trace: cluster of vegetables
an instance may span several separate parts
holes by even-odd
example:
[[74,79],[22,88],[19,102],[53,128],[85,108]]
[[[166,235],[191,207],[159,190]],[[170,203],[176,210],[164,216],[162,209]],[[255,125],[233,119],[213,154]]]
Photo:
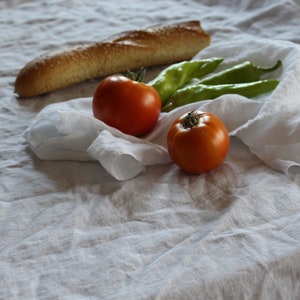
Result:
[[[222,62],[223,58],[214,57],[214,58],[182,62],[174,64],[166,68],[155,78],[146,84],[141,81],[142,73],[136,74],[131,73],[131,78],[120,75],[109,76],[101,81],[95,91],[93,98],[93,113],[95,117],[127,134],[139,136],[151,129],[156,123],[161,112],[167,112],[177,107],[201,100],[213,99],[225,94],[239,94],[250,98],[274,90],[279,83],[277,79],[261,79],[262,75],[276,70],[282,65],[280,60],[275,65],[269,68],[262,68],[249,61],[244,62],[219,72],[210,75]],[[229,135],[223,122],[216,116],[208,112],[198,111],[188,112],[175,120],[169,131],[167,139],[168,150],[171,158],[180,168],[190,173],[197,174],[210,171],[220,165],[227,155],[229,144]]]
[[[171,66],[162,71],[154,80],[148,83],[158,91],[162,100],[162,111],[169,111],[177,107],[190,103],[203,100],[215,98],[225,94],[239,94],[250,98],[273,90],[278,85],[279,81],[275,79],[270,79],[260,80],[260,77],[266,73],[274,71],[281,66],[281,61],[277,61],[275,65],[269,68],[262,68],[249,61],[247,61],[209,76],[204,76],[215,70],[223,60],[223,58],[212,58],[203,60],[182,62]],[[190,82],[196,79],[195,83]]]

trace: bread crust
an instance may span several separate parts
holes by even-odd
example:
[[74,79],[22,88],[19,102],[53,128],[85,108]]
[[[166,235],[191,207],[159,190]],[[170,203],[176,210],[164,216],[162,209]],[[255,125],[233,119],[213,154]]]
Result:
[[164,64],[168,64],[190,59],[194,56],[201,50],[210,44],[210,36],[202,29],[200,21],[188,21],[169,25],[159,25],[142,30],[129,31],[120,33],[100,42],[60,50],[43,54],[28,63],[22,68],[17,76],[15,83],[15,91],[21,98],[33,97],[59,89],[90,79],[103,77],[112,74],[126,72],[127,69],[136,70],[142,67],[146,67]]

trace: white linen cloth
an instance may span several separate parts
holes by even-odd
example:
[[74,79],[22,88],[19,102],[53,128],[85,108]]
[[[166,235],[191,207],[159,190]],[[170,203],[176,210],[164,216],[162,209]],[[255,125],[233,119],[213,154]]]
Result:
[[[251,41],[247,39],[230,43],[212,46],[202,52],[198,57],[224,57],[225,61],[221,68],[229,67],[234,63],[250,60],[259,65],[270,66],[274,65],[277,60],[281,60],[283,64],[282,68],[266,76],[280,79],[281,83],[273,92],[263,95],[254,101],[237,95],[226,95],[214,100],[195,103],[178,108],[168,113],[162,113],[156,126],[144,138],[137,138],[123,133],[92,117],[92,97],[57,104],[53,104],[41,111],[26,132],[25,136],[31,148],[39,158],[47,160],[77,160],[81,161],[96,160],[114,177],[119,180],[125,180],[134,177],[148,166],[170,162],[166,145],[167,133],[174,119],[184,112],[195,109],[200,109],[212,112],[222,119],[232,136],[236,136],[242,141],[260,158],[269,166],[288,175],[299,170],[300,160],[300,110],[299,106],[300,84],[300,46],[287,42],[263,40]],[[259,50],[264,47],[264,54]],[[237,50],[239,54],[233,55]]]
[[[157,300],[186,299],[251,300],[300,299],[300,176],[297,167],[282,168],[282,172],[273,171],[278,161],[272,160],[272,168],[263,161],[266,148],[274,148],[287,167],[292,155],[291,148],[297,149],[297,126],[290,131],[291,123],[298,124],[297,79],[293,75],[298,73],[298,45],[300,41],[300,7],[293,0],[154,0],[150,1],[38,0],[0,0],[0,141],[0,299],[73,300],[104,299]],[[29,148],[23,134],[46,106],[49,113],[45,119],[58,117],[57,109],[64,109],[64,113],[83,113],[87,116],[91,115],[88,102],[99,80],[94,80],[31,99],[19,99],[14,93],[14,80],[21,67],[30,60],[44,52],[63,47],[98,41],[121,31],[151,26],[158,23],[183,21],[189,19],[200,19],[204,28],[212,35],[212,46],[198,54],[200,58],[226,54],[226,66],[248,58],[263,66],[268,66],[279,58],[283,58],[283,67],[276,74],[283,82],[274,93],[259,98],[263,103],[231,96],[199,104],[220,114],[228,103],[244,101],[247,108],[240,115],[230,112],[236,122],[230,129],[233,136],[227,158],[216,171],[196,176],[183,173],[172,163],[150,166],[130,180],[115,180],[97,161],[41,160]],[[283,140],[268,134],[267,117],[277,127]],[[156,131],[158,137],[148,136],[152,143],[163,144],[163,132]],[[277,145],[288,150],[289,158],[285,159],[283,150],[278,153]],[[88,142],[77,154],[91,159],[85,152]],[[251,153],[254,141],[261,158]],[[98,137],[98,133],[89,136],[91,144]],[[257,50],[251,45],[259,38]],[[264,130],[260,132],[260,119],[264,124]],[[282,115],[291,117],[286,124]],[[282,119],[279,123],[272,112]],[[72,135],[78,150],[77,138]]]

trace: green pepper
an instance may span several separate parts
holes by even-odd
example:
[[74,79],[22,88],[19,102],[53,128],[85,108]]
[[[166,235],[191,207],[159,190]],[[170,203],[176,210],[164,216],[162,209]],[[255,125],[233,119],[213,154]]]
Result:
[[244,83],[249,82],[258,81],[263,74],[267,73],[272,72],[279,68],[282,64],[279,59],[276,64],[269,68],[263,68],[254,64],[253,62],[247,61],[232,67],[211,75],[200,80],[198,83],[212,85],[223,84],[240,83]]
[[190,61],[185,61],[171,65],[159,73],[158,76],[148,83],[148,84],[156,89],[160,95],[163,107],[166,104],[174,92],[184,86],[194,78],[200,78],[210,73],[216,69],[219,64],[223,61],[223,58],[211,58],[209,59],[198,60]]
[[268,79],[247,83],[228,84],[216,85],[211,85],[197,84],[185,87],[176,91],[173,95],[170,100],[162,109],[162,111],[167,112],[177,107],[185,105],[191,103],[203,100],[213,99],[225,94],[238,94],[249,98],[257,96],[261,94],[269,92],[275,89],[279,83],[279,81],[275,79]]

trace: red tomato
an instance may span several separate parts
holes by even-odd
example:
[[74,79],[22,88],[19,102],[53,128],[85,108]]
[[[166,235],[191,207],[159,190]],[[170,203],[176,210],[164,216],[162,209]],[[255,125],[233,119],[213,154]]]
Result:
[[157,122],[161,109],[161,100],[157,91],[153,88],[144,83],[135,81],[120,75],[112,75],[101,81],[95,91],[93,98],[93,113],[96,118],[120,130],[125,133],[137,136],[142,134],[149,130]]
[[174,163],[178,165],[183,170],[189,173],[198,174],[209,171],[219,166],[225,158],[227,154],[229,146],[229,134],[223,122],[216,116],[210,113],[201,111],[195,111],[189,112],[176,119],[170,128],[168,133],[167,140],[168,151],[170,156]]

